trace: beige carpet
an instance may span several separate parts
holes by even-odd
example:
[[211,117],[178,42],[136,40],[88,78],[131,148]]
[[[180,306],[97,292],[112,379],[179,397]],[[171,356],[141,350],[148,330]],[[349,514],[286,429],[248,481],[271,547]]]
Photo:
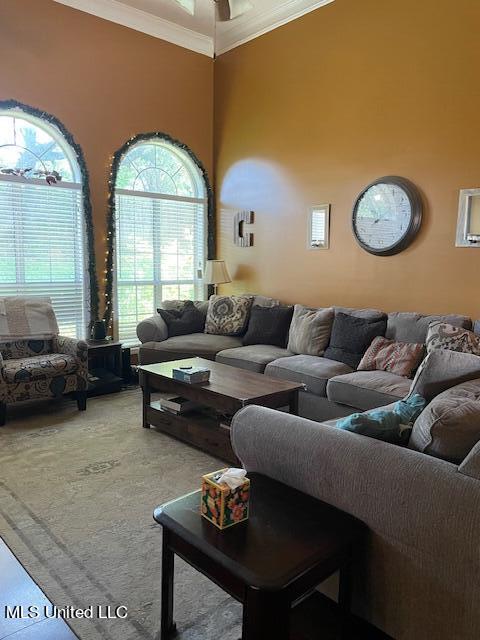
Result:
[[[152,510],[156,505],[198,488],[201,474],[222,467],[220,461],[158,432],[141,428],[141,392],[136,389],[89,400],[87,412],[78,412],[75,403],[68,400],[38,403],[10,411],[7,426],[0,429],[0,534],[56,606],[127,605],[129,614],[126,621],[77,620],[70,624],[82,640],[127,640],[156,638],[159,626],[161,528],[152,521]],[[236,640],[240,635],[241,606],[177,558],[175,589],[175,616],[182,640]]]

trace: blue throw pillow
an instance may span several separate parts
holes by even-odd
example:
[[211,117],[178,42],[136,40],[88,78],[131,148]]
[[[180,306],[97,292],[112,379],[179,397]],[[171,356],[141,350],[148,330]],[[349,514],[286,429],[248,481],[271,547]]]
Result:
[[337,428],[349,431],[395,444],[407,445],[413,424],[426,405],[426,400],[421,396],[416,394],[406,400],[396,402],[391,409],[377,409],[362,413],[356,413],[339,420],[336,424]]

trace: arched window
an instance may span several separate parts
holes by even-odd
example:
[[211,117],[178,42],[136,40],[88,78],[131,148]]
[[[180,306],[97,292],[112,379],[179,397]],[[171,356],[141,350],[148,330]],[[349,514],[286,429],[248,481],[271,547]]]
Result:
[[[13,295],[46,295],[52,298],[61,334],[74,337],[84,337],[88,321],[86,311],[86,285],[84,255],[84,234],[81,173],[73,150],[55,125],[39,117],[32,116],[21,109],[4,109],[0,107],[0,296]],[[53,185],[50,176],[56,174],[58,179]]]
[[207,230],[207,196],[205,180],[198,166],[186,151],[169,140],[156,137],[133,144],[121,157],[115,181],[115,279],[116,289],[115,304],[118,338],[124,342],[135,342],[137,322],[153,314],[163,299],[204,299],[206,293],[202,277],[203,266],[206,258]]

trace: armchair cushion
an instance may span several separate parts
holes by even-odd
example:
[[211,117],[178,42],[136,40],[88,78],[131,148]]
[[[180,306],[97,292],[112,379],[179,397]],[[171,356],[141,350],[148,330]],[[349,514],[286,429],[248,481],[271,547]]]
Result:
[[24,382],[49,378],[60,375],[76,372],[78,368],[78,361],[74,356],[66,354],[43,354],[45,355],[34,356],[29,358],[8,360],[4,361],[4,375],[7,383],[11,383]]
[[37,340],[33,339],[23,339],[14,341],[0,342],[0,351],[4,360],[20,358],[24,358],[51,353],[53,349],[52,344],[52,339]]

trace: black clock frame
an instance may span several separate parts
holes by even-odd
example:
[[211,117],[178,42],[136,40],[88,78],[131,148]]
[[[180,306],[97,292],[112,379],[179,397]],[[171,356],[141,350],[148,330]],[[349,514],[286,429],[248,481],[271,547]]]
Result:
[[[409,180],[398,176],[387,176],[378,179],[368,185],[360,194],[357,198],[352,213],[352,227],[355,238],[359,245],[366,251],[374,255],[381,256],[389,256],[397,254],[406,249],[414,240],[421,226],[423,215],[423,202],[418,188]],[[396,243],[384,249],[375,249],[367,244],[359,237],[356,226],[356,221],[359,205],[362,199],[371,188],[380,184],[391,184],[400,187],[406,194],[410,203],[412,213],[409,226],[402,238]]]

